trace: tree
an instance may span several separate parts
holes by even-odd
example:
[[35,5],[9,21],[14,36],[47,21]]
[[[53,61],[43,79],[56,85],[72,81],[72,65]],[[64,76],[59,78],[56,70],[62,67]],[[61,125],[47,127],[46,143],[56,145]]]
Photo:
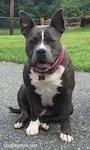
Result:
[[[59,8],[64,8],[64,13],[66,17],[74,17],[78,16],[79,17],[83,15],[85,16],[86,15],[90,15],[90,0],[15,0],[15,14],[16,18],[18,15],[18,11],[22,9],[23,10],[30,14],[31,14],[32,17],[35,18],[39,19],[41,17],[50,18],[55,11]],[[9,3],[7,3],[11,0],[0,0],[0,16],[9,16],[10,12],[9,11]]]
[[[9,14],[9,3],[6,4],[4,1],[5,0],[0,0],[0,16],[9,16],[10,12]],[[10,1],[8,0],[7,0],[8,2]]]

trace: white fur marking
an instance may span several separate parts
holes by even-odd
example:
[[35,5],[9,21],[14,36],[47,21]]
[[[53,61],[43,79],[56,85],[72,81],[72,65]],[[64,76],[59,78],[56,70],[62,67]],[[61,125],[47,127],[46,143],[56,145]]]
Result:
[[68,143],[72,142],[74,139],[71,135],[66,135],[68,134],[61,133],[60,135],[60,139],[65,142]]
[[44,30],[42,30],[42,44],[44,40]]
[[44,44],[44,30],[42,30],[42,35],[41,36],[42,40],[41,38],[41,43],[38,47],[38,49],[46,49],[46,46]]
[[31,72],[30,75],[30,79],[32,79],[31,82],[31,84],[35,86],[36,88],[35,92],[41,96],[41,100],[42,106],[48,106],[46,105],[53,106],[53,98],[56,94],[60,94],[57,90],[58,87],[62,87],[62,82],[61,78],[63,73],[64,73],[65,68],[64,67],[60,65],[58,69],[52,74],[45,74],[45,80],[39,80],[39,75],[40,75],[39,73],[35,73],[32,68],[30,71]]
[[39,130],[40,122],[38,118],[36,121],[30,121],[30,123],[26,130],[26,134],[30,136],[31,135],[35,135],[39,133]]
[[49,128],[49,124],[48,126],[46,123],[40,123],[40,127],[46,130],[50,129]]
[[23,126],[22,123],[17,122],[17,123],[14,124],[14,128],[17,129],[21,128]]
[[38,47],[38,49],[46,49],[46,47],[43,43],[43,41]]

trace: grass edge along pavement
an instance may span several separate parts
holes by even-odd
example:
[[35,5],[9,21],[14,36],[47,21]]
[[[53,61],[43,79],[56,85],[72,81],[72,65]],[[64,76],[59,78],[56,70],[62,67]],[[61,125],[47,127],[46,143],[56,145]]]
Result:
[[[69,53],[70,55],[75,68],[77,70],[83,71],[90,72],[90,26],[85,28],[76,27],[70,28],[66,30],[62,37],[62,42],[65,47]],[[24,63],[26,59],[25,48],[25,38],[20,34],[16,35],[16,34],[11,36],[7,35],[3,34],[5,35],[0,35],[0,61],[13,62],[20,63]],[[20,30],[19,30],[15,33],[20,33]]]

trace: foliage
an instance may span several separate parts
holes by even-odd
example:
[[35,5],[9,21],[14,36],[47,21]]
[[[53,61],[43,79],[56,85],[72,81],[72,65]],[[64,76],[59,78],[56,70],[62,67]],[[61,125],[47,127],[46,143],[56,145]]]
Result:
[[62,2],[62,6],[65,10],[65,16],[68,17],[77,17],[78,16],[79,17],[83,15],[83,16],[88,15],[90,15],[90,0],[82,0],[84,1],[80,0],[65,0],[63,1]]
[[9,3],[7,4],[4,3],[4,0],[0,0],[0,16],[3,16],[1,15],[5,16],[9,16],[10,12],[9,14]]
[[[51,17],[54,12],[59,8],[63,7],[64,8],[65,16],[66,17],[74,17],[78,16],[79,17],[83,15],[85,16],[86,15],[90,15],[90,0],[37,0],[39,1],[35,0],[15,0],[15,16],[18,16],[18,11],[22,9],[23,10],[31,14],[32,17],[35,18],[39,19],[40,17],[44,17],[46,18]],[[9,6],[10,0],[0,0],[0,16],[9,16]]]

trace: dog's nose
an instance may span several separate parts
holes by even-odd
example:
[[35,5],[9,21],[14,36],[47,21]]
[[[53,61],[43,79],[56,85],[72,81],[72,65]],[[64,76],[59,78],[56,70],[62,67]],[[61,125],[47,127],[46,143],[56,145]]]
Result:
[[38,56],[45,56],[46,54],[46,50],[44,49],[38,49],[36,52]]

